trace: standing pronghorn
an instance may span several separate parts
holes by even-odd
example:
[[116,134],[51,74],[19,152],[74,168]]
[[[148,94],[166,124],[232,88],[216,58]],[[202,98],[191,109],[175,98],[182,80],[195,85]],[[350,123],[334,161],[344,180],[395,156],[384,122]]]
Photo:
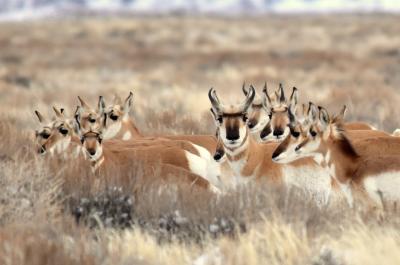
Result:
[[[397,155],[382,155],[372,152],[359,153],[350,141],[343,127],[344,123],[341,115],[331,119],[327,111],[323,108],[319,107],[318,115],[311,115],[313,121],[306,124],[300,125],[300,130],[296,133],[297,141],[283,142],[277,149],[272,158],[277,162],[285,162],[307,157],[311,157],[327,171],[331,177],[336,181],[346,197],[348,203],[352,208],[355,193],[361,191],[361,195],[366,195],[373,203],[380,207],[383,207],[383,200],[394,201],[400,201],[400,196],[397,189],[400,187],[400,157]],[[398,154],[400,149],[395,150]]]
[[[310,159],[306,159],[289,165],[282,165],[272,162],[271,157],[277,145],[276,143],[266,144],[259,143],[251,137],[247,124],[247,112],[254,97],[255,93],[254,88],[250,87],[246,100],[241,105],[223,105],[218,98],[214,89],[210,89],[209,96],[216,119],[219,139],[224,151],[220,150],[221,154],[225,153],[226,160],[230,167],[232,172],[231,186],[243,184],[253,180],[268,180],[273,183],[283,183],[297,186],[313,194],[319,202],[324,203],[329,194],[331,186],[328,175]],[[309,178],[313,178],[315,182],[310,184]]]

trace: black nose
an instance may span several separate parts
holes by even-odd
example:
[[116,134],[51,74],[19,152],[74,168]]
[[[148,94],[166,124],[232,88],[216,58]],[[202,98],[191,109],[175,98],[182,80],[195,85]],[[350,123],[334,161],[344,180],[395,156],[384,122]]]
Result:
[[92,156],[96,154],[96,150],[92,149],[89,149],[88,151],[91,156],[92,154]]
[[90,118],[89,121],[91,123],[95,123],[96,119]]
[[221,160],[222,156],[223,158],[224,153],[219,151],[217,151],[214,155],[214,157],[213,157],[215,161],[217,161]]
[[275,129],[274,128],[273,135],[276,136],[280,136],[284,134],[284,130],[283,130],[279,128]]
[[231,130],[233,131],[228,131],[227,134],[226,138],[231,141],[234,141],[239,139],[240,138],[239,131],[240,130]]

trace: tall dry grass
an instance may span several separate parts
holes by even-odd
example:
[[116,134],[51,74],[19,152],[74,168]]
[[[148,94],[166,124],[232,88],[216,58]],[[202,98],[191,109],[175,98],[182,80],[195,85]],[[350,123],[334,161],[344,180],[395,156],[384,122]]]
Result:
[[148,187],[137,194],[133,194],[133,185],[122,185],[98,180],[84,164],[46,159],[35,155],[32,140],[34,129],[39,126],[33,113],[35,108],[51,117],[50,106],[65,107],[70,115],[77,103],[76,96],[81,95],[95,107],[98,95],[103,94],[109,103],[115,93],[126,96],[130,90],[134,91],[133,115],[144,134],[183,133],[213,134],[214,127],[208,113],[209,104],[206,93],[210,86],[216,87],[224,98],[241,99],[240,87],[244,79],[259,86],[267,79],[271,88],[283,81],[287,87],[297,85],[304,101],[312,100],[337,111],[342,103],[350,106],[349,119],[368,121],[380,128],[390,131],[398,126],[397,91],[400,81],[397,75],[400,55],[397,50],[400,43],[397,16],[366,16],[345,15],[339,16],[244,18],[160,18],[108,19],[90,18],[0,25],[0,197],[0,264],[294,264],[399,264],[399,235],[400,221],[398,208],[390,208],[381,219],[373,214],[341,204],[320,210],[307,195],[298,190],[277,189],[266,185],[254,186],[220,197],[197,191],[190,191],[183,185],[162,184]]

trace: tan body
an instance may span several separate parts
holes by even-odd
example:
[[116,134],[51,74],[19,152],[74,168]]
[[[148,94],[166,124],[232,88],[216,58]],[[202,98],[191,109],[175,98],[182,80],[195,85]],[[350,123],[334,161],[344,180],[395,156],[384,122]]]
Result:
[[375,130],[375,128],[367,123],[363,122],[348,122],[344,124],[344,128],[346,131],[353,130]]

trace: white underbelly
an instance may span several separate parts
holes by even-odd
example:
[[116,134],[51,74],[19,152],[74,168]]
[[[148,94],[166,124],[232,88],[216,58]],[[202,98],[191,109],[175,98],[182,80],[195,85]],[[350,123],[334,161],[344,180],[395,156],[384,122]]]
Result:
[[288,165],[283,166],[283,178],[285,183],[290,186],[294,186],[299,188],[303,190],[307,193],[311,195],[314,200],[319,204],[326,204],[330,194],[331,190],[331,179],[329,173],[324,169],[320,167],[316,166],[308,166],[296,167]]
[[372,197],[376,196],[380,196],[384,202],[391,201],[400,201],[400,172],[389,172],[383,173],[378,175],[366,177],[364,181],[364,187],[368,195]]

